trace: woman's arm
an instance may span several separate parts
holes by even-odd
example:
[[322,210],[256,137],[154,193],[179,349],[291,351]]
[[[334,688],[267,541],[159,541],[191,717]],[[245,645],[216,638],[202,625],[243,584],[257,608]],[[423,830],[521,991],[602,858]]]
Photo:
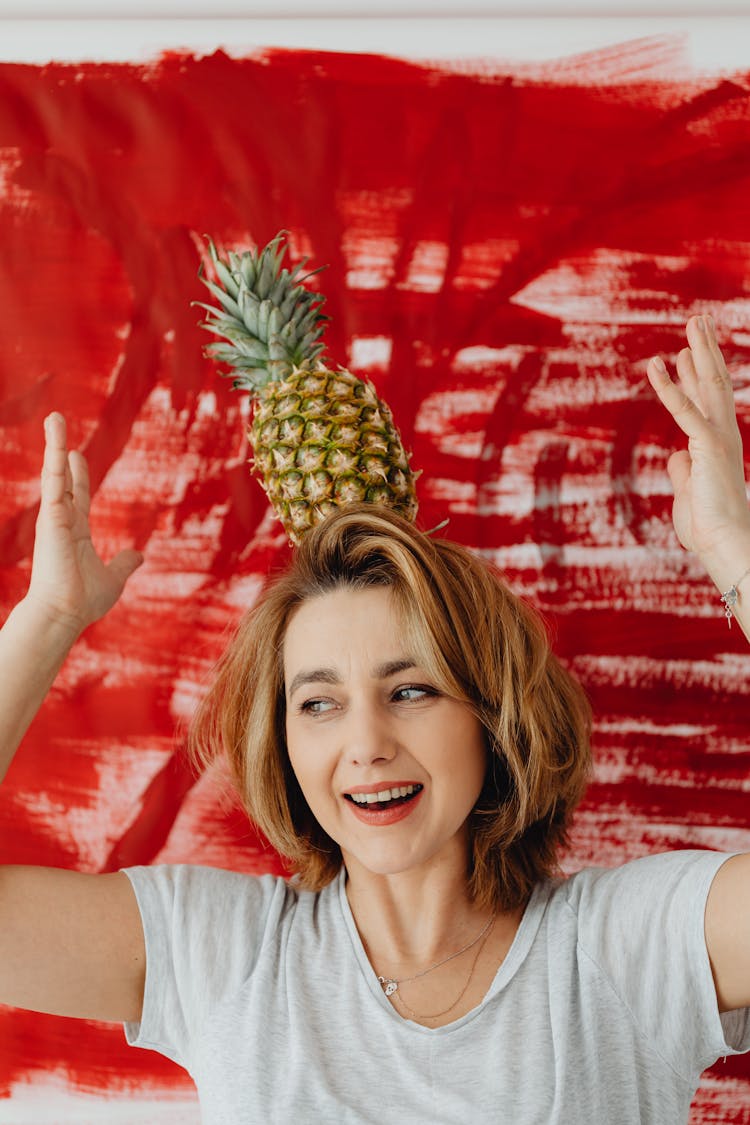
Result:
[[[648,365],[648,378],[660,399],[688,438],[687,448],[672,455],[667,466],[675,493],[673,520],[680,543],[700,557],[720,595],[729,593],[730,626],[735,619],[750,641],[750,514],[745,483],[742,444],[736,418],[731,383],[710,318],[692,317],[687,326],[688,346],[680,352],[677,361],[678,386],[653,358]],[[705,919],[706,942],[721,1011],[750,1006],[750,853],[728,859],[715,877],[708,898]],[[717,596],[717,613],[722,606]]]
[[88,519],[90,502],[88,472],[85,460],[78,452],[67,452],[65,422],[60,414],[50,414],[45,423],[46,444],[42,474],[41,502],[36,528],[32,575],[27,596],[13,609],[0,633],[0,782],[5,775],[19,744],[77,637],[87,626],[105,614],[116,603],[128,578],[142,561],[138,551],[124,550],[105,566],[92,545]]
[[[145,975],[145,950],[139,911],[126,874],[94,875],[34,866],[0,866],[0,1003],[56,1014],[106,1020],[137,1020],[140,1016]],[[55,413],[47,419],[41,505],[37,523],[32,575],[28,594],[10,615],[0,633],[0,781],[4,775],[21,740],[78,635],[116,603],[128,578],[142,559],[136,551],[123,551],[105,566],[92,545],[88,524],[89,492],[87,466],[82,456],[67,452],[63,417]]]

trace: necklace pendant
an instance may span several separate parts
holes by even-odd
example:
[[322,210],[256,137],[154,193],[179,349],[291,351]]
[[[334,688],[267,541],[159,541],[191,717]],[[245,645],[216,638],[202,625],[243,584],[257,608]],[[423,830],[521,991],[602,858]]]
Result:
[[397,991],[398,987],[398,982],[394,979],[378,976],[378,980],[382,987],[386,996],[389,997]]

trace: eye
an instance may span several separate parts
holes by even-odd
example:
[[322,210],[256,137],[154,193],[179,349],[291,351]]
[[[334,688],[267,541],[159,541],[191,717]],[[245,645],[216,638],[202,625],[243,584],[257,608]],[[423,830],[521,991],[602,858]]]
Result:
[[325,713],[330,709],[334,707],[335,703],[331,700],[325,699],[310,699],[302,702],[298,708],[298,712],[314,715]]
[[438,693],[432,688],[421,685],[409,685],[396,689],[393,694],[393,697],[396,702],[419,702],[427,698],[436,696]]

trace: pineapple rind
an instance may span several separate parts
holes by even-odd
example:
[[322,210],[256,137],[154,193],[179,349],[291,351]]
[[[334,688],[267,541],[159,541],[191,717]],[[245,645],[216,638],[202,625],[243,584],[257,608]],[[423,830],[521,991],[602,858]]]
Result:
[[297,369],[280,384],[269,384],[259,395],[249,434],[255,454],[254,467],[291,540],[298,543],[304,532],[341,504],[364,501],[387,505],[413,521],[416,515],[415,477],[388,408],[378,397],[374,387],[343,368],[331,371],[321,366],[312,375],[308,369]]

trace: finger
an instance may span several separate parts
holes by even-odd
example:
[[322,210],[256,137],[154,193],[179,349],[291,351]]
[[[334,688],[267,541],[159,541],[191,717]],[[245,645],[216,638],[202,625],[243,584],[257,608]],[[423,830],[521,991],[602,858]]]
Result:
[[676,366],[681,387],[692,400],[705,416],[705,412],[700,401],[700,392],[691,350],[686,346],[678,354],[676,361]]
[[707,418],[722,428],[733,425],[735,421],[735,413],[731,380],[716,338],[712,319],[707,316],[696,316],[689,319],[687,326],[687,337],[691,350],[698,383],[700,390],[700,399]]
[[691,471],[691,459],[687,450],[679,450],[671,455],[667,463],[667,469],[674,493],[676,494],[682,489],[689,479]]
[[71,476],[71,483],[72,491],[77,506],[85,515],[89,514],[91,501],[90,494],[90,485],[88,467],[85,457],[78,451],[72,451],[68,456],[68,465]]
[[108,564],[106,569],[114,579],[120,590],[135,571],[142,564],[144,557],[141,552],[131,549],[126,549],[119,552]]
[[664,406],[671,414],[677,424],[689,438],[696,438],[706,432],[707,421],[692,399],[679,387],[672,380],[662,360],[657,356],[648,361],[647,375],[652,386]]
[[68,461],[65,420],[61,414],[55,412],[45,419],[45,447],[41,478],[42,501],[48,504],[62,502],[70,484],[70,473]]

